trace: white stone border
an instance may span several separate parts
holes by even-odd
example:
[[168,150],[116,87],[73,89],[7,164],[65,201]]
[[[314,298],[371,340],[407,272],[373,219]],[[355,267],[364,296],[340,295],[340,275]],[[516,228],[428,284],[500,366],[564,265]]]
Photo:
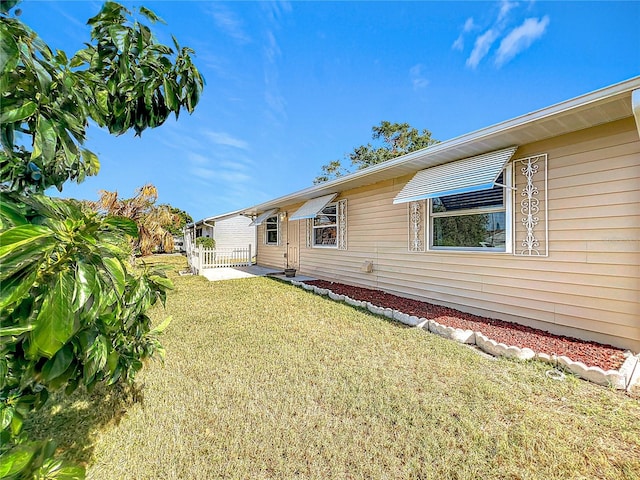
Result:
[[565,356],[559,356],[536,352],[528,348],[521,348],[497,342],[481,333],[442,325],[434,320],[412,316],[397,310],[376,306],[369,302],[356,300],[344,295],[336,294],[330,290],[307,284],[303,282],[291,281],[292,284],[322,296],[326,296],[335,301],[344,302],[351,306],[365,309],[374,314],[398,321],[408,326],[415,327],[457,342],[476,346],[485,352],[497,357],[504,357],[522,360],[536,360],[559,366],[579,377],[602,386],[609,386],[621,390],[629,390],[635,385],[640,383],[640,354],[636,355],[629,351],[625,352],[626,359],[619,370],[610,370],[606,371],[599,367],[588,366],[581,362],[574,361]]

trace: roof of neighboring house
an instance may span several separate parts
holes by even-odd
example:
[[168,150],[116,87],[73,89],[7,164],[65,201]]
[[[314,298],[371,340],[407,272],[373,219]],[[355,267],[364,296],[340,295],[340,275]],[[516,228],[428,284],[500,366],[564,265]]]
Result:
[[[521,145],[538,141],[633,116],[636,109],[636,116],[640,117],[640,93],[635,93],[633,99],[636,106],[632,105],[632,91],[640,89],[640,75],[620,83],[493,125],[428,147],[332,180],[234,212],[233,214],[255,215],[266,210],[309,200],[320,196],[360,187],[414,173],[418,171],[438,165],[515,145]],[[640,125],[640,118],[636,119],[636,123]]]
[[218,221],[222,221],[227,219],[236,217],[244,214],[245,209],[241,209],[243,210],[239,210],[218,215],[205,218],[192,223],[186,225],[186,228],[192,228],[195,226],[204,225],[206,221],[206,223],[212,223]]

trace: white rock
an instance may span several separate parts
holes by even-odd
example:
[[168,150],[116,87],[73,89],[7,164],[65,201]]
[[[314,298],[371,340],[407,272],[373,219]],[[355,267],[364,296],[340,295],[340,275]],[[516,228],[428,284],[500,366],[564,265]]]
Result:
[[369,302],[367,302],[367,309],[372,313],[378,315],[383,315],[384,313],[384,309],[381,307],[376,306],[372,304]]
[[304,290],[314,291],[316,287],[315,286],[303,283],[301,284],[302,288],[306,289]]
[[429,331],[429,320],[425,318],[421,318],[420,317],[419,322],[416,326],[424,330]]
[[335,292],[329,291],[328,294],[329,298],[336,301],[343,301],[345,297],[344,295],[333,293]]
[[394,317],[394,310],[390,308],[384,308],[383,311],[383,315],[388,318],[391,319],[395,318]]
[[555,364],[556,362],[556,357],[555,355],[551,355],[544,353],[539,352],[537,353],[536,353],[535,357],[537,360],[551,364]]
[[345,296],[345,303],[355,307],[362,307],[364,302],[352,299],[352,298]]
[[451,333],[451,339],[452,339],[460,343],[475,345],[475,333],[471,330],[464,330],[455,328]]

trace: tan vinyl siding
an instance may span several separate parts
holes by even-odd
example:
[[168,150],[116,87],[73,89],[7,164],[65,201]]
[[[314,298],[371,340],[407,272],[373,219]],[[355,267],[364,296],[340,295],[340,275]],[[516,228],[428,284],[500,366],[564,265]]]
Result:
[[[394,205],[392,200],[412,175],[365,187],[342,192],[337,199],[348,198],[348,250],[305,248],[305,223],[300,226],[300,272],[320,278],[370,287],[457,307],[463,310],[527,324],[554,332],[605,342],[640,351],[640,144],[633,119],[626,119],[520,147],[514,156],[514,160],[547,153],[548,205],[544,205],[544,175],[533,180],[540,190],[540,221],[535,231],[544,251],[545,206],[548,217],[548,257],[532,257],[500,253],[427,251],[420,253],[408,253],[409,222],[407,204]],[[523,250],[519,243],[526,232],[521,222],[520,190],[527,180],[515,165],[514,180],[518,190],[513,197],[515,251]],[[281,266],[284,248],[264,247],[259,229],[259,264]],[[375,265],[372,273],[362,273],[361,266],[367,259]],[[293,212],[294,206],[285,209]]]
[[286,234],[282,229],[286,227],[285,222],[279,222],[279,233],[280,241],[278,245],[267,245],[265,241],[265,228],[266,222],[264,222],[257,227],[257,262],[259,265],[277,268],[283,268],[284,254],[286,250]]

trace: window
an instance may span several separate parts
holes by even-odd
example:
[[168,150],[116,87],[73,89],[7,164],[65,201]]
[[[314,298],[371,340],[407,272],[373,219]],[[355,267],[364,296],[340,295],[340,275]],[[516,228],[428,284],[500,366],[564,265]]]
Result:
[[265,244],[270,245],[279,245],[279,223],[277,215],[266,218],[264,223],[265,227]]
[[511,250],[510,203],[508,189],[502,186],[510,182],[510,172],[508,168],[500,174],[494,187],[490,189],[447,196],[433,198],[430,203],[430,249],[472,250],[506,252]]
[[323,247],[337,247],[337,204],[333,203],[323,208],[313,219],[313,245]]

